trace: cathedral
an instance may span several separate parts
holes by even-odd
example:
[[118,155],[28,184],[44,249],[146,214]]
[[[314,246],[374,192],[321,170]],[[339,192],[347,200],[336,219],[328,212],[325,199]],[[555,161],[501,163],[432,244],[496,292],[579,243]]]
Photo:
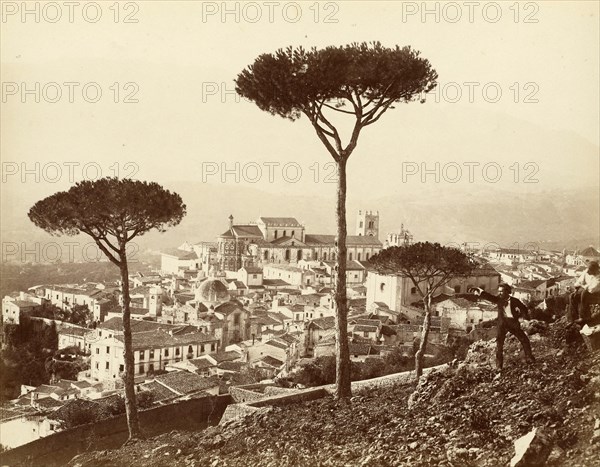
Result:
[[[269,263],[295,264],[302,260],[309,261],[335,261],[335,235],[306,233],[304,226],[293,217],[260,217],[256,222],[247,224],[235,224],[233,216],[229,215],[229,228],[217,238],[215,263],[220,271],[236,271],[245,266],[262,266]],[[348,235],[346,241],[348,260],[367,260],[382,249],[383,245],[379,239],[379,213],[370,211],[358,211],[355,235]]]

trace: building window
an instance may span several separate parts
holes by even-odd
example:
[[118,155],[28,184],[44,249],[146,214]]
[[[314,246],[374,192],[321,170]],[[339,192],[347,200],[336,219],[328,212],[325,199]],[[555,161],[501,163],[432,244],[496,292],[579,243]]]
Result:
[[349,261],[352,261],[353,260],[353,256],[352,253],[349,253]]
[[193,354],[193,346],[191,345],[189,345],[188,350],[188,354]]
[[109,362],[106,362],[105,367],[108,371],[109,368]]
[[324,252],[323,255],[323,260],[326,261],[327,259],[327,252]]
[[201,344],[200,347],[200,352],[203,353],[205,352],[205,349],[204,344]]
[[278,232],[276,229],[274,232],[274,238],[277,239],[278,237]]
[[106,353],[109,354],[110,352],[110,348],[108,345],[106,348]]
[[454,292],[456,293],[460,293],[461,291],[461,286],[459,285],[455,286],[454,287]]
[[211,344],[211,351],[215,351],[216,349],[216,344],[212,343],[214,344]]
[[154,366],[155,365],[151,364],[149,366],[149,373],[152,373],[154,370]]
[[139,351],[139,356],[140,362],[142,359],[143,361],[145,357],[143,349],[142,351]]
[[358,253],[357,256],[357,260],[360,261],[361,261],[361,253]]
[[99,354],[100,353],[99,348],[100,347],[96,348],[96,354]]
[[254,279],[258,278],[257,277],[257,274],[253,274],[252,277]]
[[368,331],[364,331],[363,335],[366,339],[367,338],[369,337],[369,333]]
[[178,346],[175,350],[175,355],[178,356],[180,355],[180,349]]
[[121,374],[124,370],[124,366],[122,363],[119,367],[119,371]]
[[283,237],[286,237],[286,230],[284,230],[283,233]]
[[268,260],[268,250],[265,250],[264,253],[264,260]]
[[412,287],[411,290],[411,294],[415,294],[417,293],[417,289],[416,287]]
[[240,315],[238,314],[234,314],[234,325],[238,326],[240,323]]
[[139,373],[142,374],[144,373],[144,364],[140,364],[139,367]]
[[385,288],[385,283],[382,282],[380,285],[380,291],[382,291],[383,292]]
[[154,358],[154,350],[152,349],[150,350],[149,351],[149,358],[152,359]]
[[165,358],[166,357],[170,356],[169,355],[169,350],[167,347],[164,351]]
[[99,362],[96,362],[95,366],[98,371],[99,368]]

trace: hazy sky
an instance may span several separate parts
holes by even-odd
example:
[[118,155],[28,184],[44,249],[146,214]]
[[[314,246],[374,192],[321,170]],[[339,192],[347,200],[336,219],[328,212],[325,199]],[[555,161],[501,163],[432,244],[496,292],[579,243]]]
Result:
[[[598,184],[599,106],[599,3],[595,2],[467,2],[242,2],[83,2],[71,8],[63,2],[27,2],[30,12],[23,16],[22,2],[3,2],[1,27],[2,131],[1,137],[3,214],[16,198],[39,199],[88,176],[117,174],[161,182],[176,190],[178,180],[193,180],[217,185],[239,183],[278,193],[332,194],[336,184],[324,182],[332,171],[327,154],[305,118],[293,123],[268,114],[234,95],[233,79],[260,54],[290,45],[313,47],[377,40],[388,46],[410,45],[428,58],[439,75],[438,91],[422,104],[400,105],[364,131],[348,168],[351,191],[361,196],[393,196],[400,185],[412,183],[413,189],[467,187],[469,172],[465,162],[480,161],[471,175],[478,189],[556,189]],[[439,163],[440,182],[432,175],[421,180],[422,163],[434,170]],[[223,180],[222,168],[232,171]],[[527,177],[539,182],[526,186]],[[23,178],[24,167],[33,172]]]

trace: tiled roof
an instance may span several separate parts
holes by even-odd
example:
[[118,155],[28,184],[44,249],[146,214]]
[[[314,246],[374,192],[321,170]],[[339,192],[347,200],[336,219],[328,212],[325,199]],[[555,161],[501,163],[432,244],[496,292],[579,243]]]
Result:
[[287,332],[283,334],[276,337],[276,339],[285,342],[283,343],[292,344],[298,341],[297,340],[297,339],[288,333]]
[[191,260],[198,259],[198,258],[197,254],[193,251],[188,251],[177,249],[167,249],[169,250],[162,251],[161,254],[170,256],[178,258],[180,260]]
[[274,320],[275,320],[280,324],[284,323],[284,321],[289,319],[291,319],[286,316],[280,313],[276,312],[268,312],[268,317]]
[[[147,315],[150,311],[148,308],[136,307],[130,306],[130,314],[133,315]],[[118,306],[107,310],[107,313],[117,313],[122,314],[123,311],[121,306],[120,305]]]
[[35,408],[28,405],[21,407],[14,407],[6,405],[0,407],[0,422],[7,421],[7,420],[36,412]]
[[313,294],[303,294],[299,295],[296,299],[296,303],[302,305],[318,304],[323,296],[325,296],[325,294],[311,293]]
[[537,279],[539,280],[534,280],[524,281],[517,285],[516,288],[527,289],[534,289],[547,282],[543,279]]
[[360,262],[353,260],[351,261],[347,261],[347,268],[346,266],[347,271],[360,270],[364,270],[365,268]]
[[312,324],[323,330],[330,329],[334,328],[335,324],[335,317],[331,316],[332,317],[325,317],[317,318],[311,321]]
[[372,326],[378,327],[380,325],[381,321],[378,319],[368,319],[360,318],[355,320],[357,325]]
[[284,362],[275,358],[271,356],[268,355],[263,357],[258,361],[265,363],[265,364],[275,368],[280,368],[284,363]]
[[58,334],[61,335],[79,336],[83,336],[88,333],[93,332],[93,330],[91,329],[79,327],[64,327],[58,331]]
[[151,381],[141,385],[141,389],[148,391],[153,394],[153,401],[156,402],[163,400],[170,399],[177,396],[177,393],[169,389],[165,386],[155,381]]
[[359,324],[354,327],[354,332],[377,332],[378,326],[371,326]]
[[232,371],[236,371],[238,372],[242,370],[245,365],[243,362],[241,362],[226,361],[218,364],[218,368],[225,370]]
[[284,350],[288,348],[288,345],[285,344],[277,340],[276,340],[273,339],[266,342],[266,345],[270,345]]
[[282,270],[293,272],[313,272],[311,271],[305,270],[296,266],[292,266],[287,264],[269,264],[265,265],[265,269],[266,268]]
[[294,237],[288,236],[283,236],[278,238],[271,241],[270,244],[273,245],[277,245],[282,244],[293,241],[298,243],[300,245],[304,245],[304,242],[302,242],[298,239]]
[[187,361],[188,363],[193,365],[198,370],[205,370],[211,368],[215,366],[211,361],[205,358],[197,358],[195,359],[189,360]]
[[60,401],[56,400],[51,397],[47,397],[40,399],[34,400],[34,404],[38,405],[40,408],[47,409],[55,409],[62,406],[67,402],[65,401]]
[[247,273],[256,274],[262,274],[262,268],[253,266],[244,266],[243,268]]
[[273,227],[277,226],[288,227],[303,227],[295,218],[291,217],[259,217],[259,221],[263,222],[266,226]]
[[160,375],[155,377],[155,381],[161,384],[171,390],[181,395],[188,394],[209,389],[218,385],[213,381],[196,374],[182,371],[178,371]]
[[17,307],[22,308],[28,308],[41,306],[38,303],[30,301],[24,300],[15,300],[15,301],[11,303],[15,304]]
[[350,342],[349,345],[349,352],[351,356],[354,355],[369,355],[371,352],[371,344]]
[[[134,350],[159,348],[199,344],[219,341],[215,337],[202,332],[198,332],[181,335],[172,335],[162,330],[156,330],[158,331],[132,334],[132,345]],[[116,336],[119,341],[123,340],[123,336]]]
[[69,417],[73,410],[80,411],[78,410],[93,411],[97,411],[99,407],[98,403],[85,399],[71,399],[65,403],[62,407],[53,412],[50,418],[54,420],[65,420]]
[[[173,334],[192,333],[198,330],[194,327],[189,325],[160,323],[154,321],[138,320],[131,320],[131,326],[132,334],[147,332],[158,330],[173,331]],[[98,329],[117,331],[122,331],[123,327],[123,322],[121,317],[114,317],[98,325]]]
[[266,286],[289,286],[290,284],[285,281],[281,279],[264,279],[263,281],[263,285]]
[[397,330],[396,332],[395,326],[386,325],[382,325],[381,330],[381,334],[385,336],[397,335]]
[[245,312],[246,311],[241,303],[235,300],[230,300],[215,307],[215,311],[224,315],[228,315],[236,311],[241,311]]
[[218,363],[220,363],[228,361],[233,361],[237,360],[241,358],[241,356],[238,352],[232,351],[224,351],[226,352],[212,353],[209,356],[213,358]]
[[263,232],[259,229],[257,225],[235,225],[231,228],[236,237],[254,237],[263,238]]
[[80,381],[75,381],[71,383],[73,385],[80,389],[84,389],[92,386],[90,383],[84,380]]

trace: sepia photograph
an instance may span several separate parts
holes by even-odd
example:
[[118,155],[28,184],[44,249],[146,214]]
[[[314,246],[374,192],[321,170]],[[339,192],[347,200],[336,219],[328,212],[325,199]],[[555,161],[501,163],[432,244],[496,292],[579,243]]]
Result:
[[334,467],[592,467],[600,461],[600,1],[478,1],[206,1],[188,0],[0,1],[0,239],[2,254],[0,265],[0,466]]

